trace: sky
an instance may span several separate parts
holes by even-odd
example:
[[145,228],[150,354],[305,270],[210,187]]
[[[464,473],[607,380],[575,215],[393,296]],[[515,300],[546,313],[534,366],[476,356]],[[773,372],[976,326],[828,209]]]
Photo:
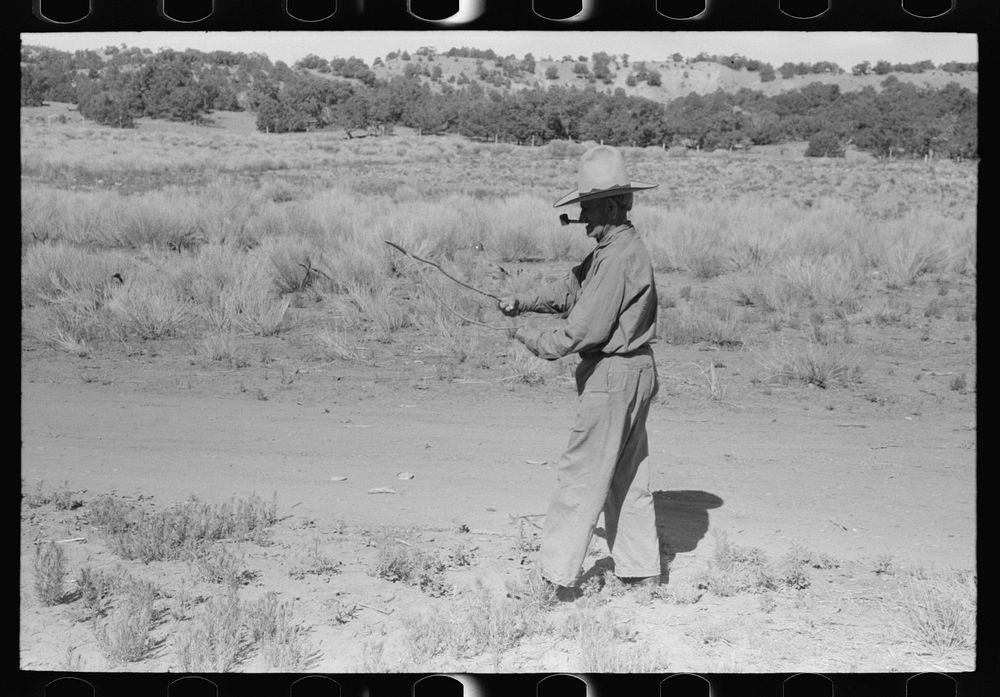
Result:
[[611,54],[629,53],[630,60],[664,60],[675,52],[690,58],[702,52],[723,55],[738,54],[778,66],[783,63],[831,61],[846,69],[863,61],[915,62],[927,59],[938,65],[947,61],[978,62],[978,35],[969,33],[869,32],[721,32],[501,31],[318,31],[104,32],[21,33],[22,44],[44,46],[66,51],[103,48],[112,45],[153,49],[168,48],[264,53],[273,62],[280,60],[290,65],[311,53],[324,58],[357,56],[368,63],[395,50],[413,51],[427,45],[441,52],[460,47],[491,49],[501,56],[531,53],[537,58],[586,55],[601,51]]

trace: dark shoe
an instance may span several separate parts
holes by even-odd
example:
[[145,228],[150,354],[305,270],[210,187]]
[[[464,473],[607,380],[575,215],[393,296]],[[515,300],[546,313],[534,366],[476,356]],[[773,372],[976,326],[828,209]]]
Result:
[[624,584],[633,587],[659,586],[662,582],[660,574],[655,576],[645,577],[619,577],[619,580]]

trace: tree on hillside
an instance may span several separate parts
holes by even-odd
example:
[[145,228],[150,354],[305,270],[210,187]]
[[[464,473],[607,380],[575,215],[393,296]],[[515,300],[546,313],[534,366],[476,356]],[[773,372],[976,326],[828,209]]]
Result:
[[818,132],[810,138],[805,155],[809,157],[845,157],[845,149],[838,134],[828,130],[824,130]]
[[[352,56],[346,59],[342,58],[334,58],[330,60],[330,72],[335,75],[346,78],[356,79],[368,86],[373,85],[376,79],[375,74],[362,59]],[[377,59],[376,65],[381,63],[381,59]]]
[[76,100],[80,115],[99,124],[121,128],[131,128],[135,126],[134,115],[141,110],[141,100],[136,93],[134,80],[129,76],[123,76],[115,69],[112,75],[103,80],[82,79],[78,84]]
[[31,66],[26,66],[22,65],[21,70],[20,93],[20,106],[42,106],[48,89],[47,79]]
[[844,72],[842,68],[837,63],[826,61],[820,61],[811,65],[808,72],[815,74],[840,74]]
[[764,145],[778,143],[782,141],[782,135],[781,122],[778,116],[774,112],[768,111],[763,112],[751,115],[750,120],[750,125],[747,131],[747,135],[753,145]]
[[610,68],[611,56],[605,52],[597,52],[592,55],[593,67],[592,71],[595,78],[609,84],[612,80]]
[[259,130],[271,133],[295,132],[323,128],[336,122],[340,116],[339,105],[349,99],[353,93],[351,85],[345,81],[314,76],[307,73],[298,73],[282,84],[272,81],[259,85],[252,98],[257,104],[257,126]]
[[268,133],[281,133],[303,131],[308,128],[308,117],[302,112],[293,109],[290,105],[275,98],[268,97],[263,100],[258,108],[256,122],[258,130]]
[[140,99],[140,108],[143,116],[183,121],[194,121],[206,113],[206,100],[194,75],[193,66],[195,62],[191,55],[164,50],[135,74],[135,89]]
[[594,100],[589,110],[584,114],[579,127],[579,138],[586,140],[591,140],[609,145],[614,144],[627,143],[631,141],[633,123],[624,100],[605,99]]
[[74,102],[76,98],[76,87],[75,80],[78,74],[73,64],[72,58],[69,53],[46,48],[31,47],[30,59],[27,55],[22,55],[22,79],[26,71],[30,73],[32,81],[40,92],[39,96],[44,100],[63,102]]
[[104,61],[101,55],[95,51],[91,50],[76,50],[73,55],[73,64],[76,70],[99,71],[104,67]]
[[880,60],[874,65],[873,72],[877,75],[886,75],[892,71],[892,66],[889,62],[884,60]]
[[323,72],[330,72],[330,65],[329,61],[314,54],[309,54],[294,64],[295,68],[303,70],[315,70]]
[[377,121],[371,108],[371,103],[366,93],[356,93],[340,103],[335,120],[345,131],[349,139],[354,131],[361,130],[371,130],[376,128]]
[[232,79],[226,71],[216,68],[205,68],[197,77],[202,93],[204,101],[203,107],[206,111],[213,110],[221,110],[238,111],[242,109],[238,89],[239,84]]
[[951,61],[945,63],[940,66],[940,69],[946,72],[952,73],[971,72],[978,72],[978,62],[970,62],[972,63]]

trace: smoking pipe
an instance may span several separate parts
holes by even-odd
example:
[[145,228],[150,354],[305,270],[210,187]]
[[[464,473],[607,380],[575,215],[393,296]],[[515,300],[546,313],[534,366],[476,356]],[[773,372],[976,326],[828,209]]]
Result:
[[579,219],[570,219],[568,215],[564,213],[559,216],[559,219],[562,225],[567,225],[571,223],[576,223],[585,224],[586,221]]

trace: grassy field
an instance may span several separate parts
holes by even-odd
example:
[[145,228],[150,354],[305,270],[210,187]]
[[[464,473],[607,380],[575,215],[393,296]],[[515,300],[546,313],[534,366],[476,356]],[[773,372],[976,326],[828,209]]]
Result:
[[[320,133],[281,137],[154,123],[126,132],[49,119],[25,108],[22,126],[22,305],[30,337],[75,352],[93,352],[132,338],[192,337],[224,352],[244,336],[272,336],[302,324],[295,309],[320,303],[336,326],[322,331],[363,331],[386,343],[409,326],[437,326],[461,343],[469,326],[446,307],[481,322],[492,314],[479,298],[432,276],[382,243],[390,239],[417,255],[446,262],[455,275],[498,294],[540,280],[586,254],[587,241],[576,226],[560,227],[548,202],[573,183],[575,159],[586,145],[557,142],[535,148],[473,143],[451,138],[400,137],[344,141],[338,134]],[[778,372],[800,373],[793,363],[832,359],[857,323],[915,322],[946,317],[960,323],[974,318],[974,297],[943,294],[923,309],[908,299],[915,286],[974,281],[976,269],[976,166],[946,162],[850,162],[748,154],[675,157],[660,149],[626,151],[635,177],[661,185],[638,199],[633,221],[645,237],[661,279],[661,334],[669,343],[703,341],[780,353]],[[801,332],[791,347],[787,329],[834,320],[845,331]]]
[[[395,360],[405,351],[420,351],[421,379],[531,390],[568,382],[574,358],[547,364],[507,341],[495,305],[384,245],[387,239],[498,296],[554,279],[586,254],[590,245],[579,226],[560,226],[551,202],[574,186],[577,160],[588,144],[557,142],[529,148],[408,134],[349,140],[334,132],[268,136],[255,132],[244,114],[220,115],[216,127],[143,122],[133,131],[92,126],[63,105],[21,109],[21,350],[44,362],[63,357],[191,363],[272,399],[306,367],[336,365],[374,380],[411,380],[414,367]],[[69,608],[75,619],[56,669],[420,671],[666,671],[677,665],[710,672],[795,669],[807,662],[809,641],[836,647],[814,666],[832,672],[884,669],[900,657],[931,656],[922,666],[972,667],[976,578],[974,572],[932,572],[892,560],[834,559],[801,546],[778,557],[716,537],[714,558],[661,589],[625,592],[611,575],[594,578],[572,607],[561,607],[529,586],[501,589],[476,584],[477,559],[507,559],[516,570],[538,547],[530,525],[510,540],[468,531],[367,529],[349,523],[317,532],[311,547],[277,504],[254,498],[220,506],[190,501],[159,509],[107,495],[41,487],[22,491],[22,539],[40,541],[23,554],[22,605]],[[976,392],[977,171],[975,162],[804,159],[798,144],[736,154],[625,149],[632,176],[661,186],[637,196],[633,219],[649,247],[658,276],[661,391],[672,399],[739,410],[752,400],[791,401],[907,415],[918,408],[972,413]],[[404,601],[388,628],[353,641],[341,656],[318,656],[313,642],[366,613],[388,617],[388,603],[349,600],[370,589]],[[270,575],[313,595],[336,579],[344,594],[327,597],[312,628],[287,595],[245,593]],[[50,540],[83,531],[101,542],[95,566]],[[669,657],[659,651],[667,626],[683,630]],[[256,387],[251,377],[258,368],[281,378]],[[99,652],[79,652],[95,639]],[[693,611],[711,607],[712,620]]]

